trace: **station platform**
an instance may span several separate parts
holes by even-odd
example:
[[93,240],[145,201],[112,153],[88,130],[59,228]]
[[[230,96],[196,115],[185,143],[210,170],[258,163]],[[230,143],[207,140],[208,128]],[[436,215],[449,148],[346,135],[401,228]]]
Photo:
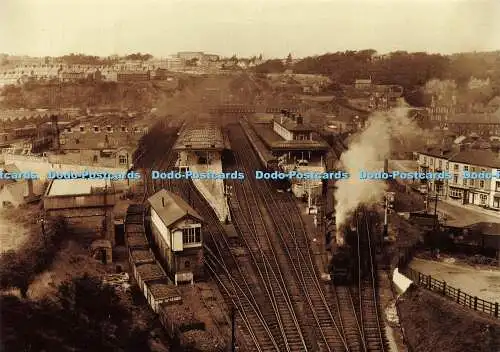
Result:
[[[207,201],[215,212],[220,221],[222,222],[226,220],[226,218],[230,219],[229,209],[226,198],[224,194],[224,181],[221,179],[212,180],[206,179],[192,179],[193,183],[198,190]],[[207,165],[201,165],[197,164],[189,165],[190,170],[194,172],[206,172],[211,171],[215,173],[223,173],[221,161],[217,161]]]

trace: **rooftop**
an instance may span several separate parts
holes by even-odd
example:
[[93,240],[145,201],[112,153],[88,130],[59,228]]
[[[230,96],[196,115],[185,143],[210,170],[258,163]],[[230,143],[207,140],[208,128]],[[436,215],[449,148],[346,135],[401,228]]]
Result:
[[479,149],[460,151],[456,151],[439,147],[433,147],[429,148],[425,151],[420,152],[420,154],[436,157],[448,160],[452,162],[467,164],[478,166],[494,168],[500,168],[500,158],[497,153],[495,153],[490,150],[479,150]]
[[289,131],[297,131],[295,132],[304,131],[313,131],[314,129],[310,124],[306,123],[304,123],[303,118],[302,116],[298,116],[279,114],[281,115],[274,117],[274,121],[282,126]]
[[151,250],[137,249],[131,249],[130,252],[131,257],[134,263],[142,262],[145,263],[145,262],[154,263],[155,259],[155,257]]
[[330,148],[327,143],[321,140],[297,140],[287,141],[273,131],[271,125],[258,124],[254,124],[253,127],[255,131],[262,140],[267,147],[274,150],[326,150]]
[[500,223],[486,222],[480,222],[469,226],[470,229],[478,231],[482,234],[487,235],[495,235],[500,237]]
[[180,302],[182,299],[178,289],[174,285],[170,285],[166,282],[157,282],[148,284],[149,290],[155,299],[155,300],[170,299]]
[[61,179],[54,179],[49,187],[47,194],[49,196],[77,195],[89,195],[93,193],[98,189],[104,189],[107,185],[107,187],[111,187],[110,182],[104,179]]
[[496,124],[500,124],[500,110],[496,111],[497,112],[491,114],[487,113],[463,113],[455,114],[449,117],[448,120],[449,123],[471,123],[471,124],[475,123]]
[[142,281],[149,281],[153,280],[166,279],[167,277],[165,272],[158,263],[154,263],[152,264],[146,264],[138,265],[136,269]]
[[187,125],[183,128],[174,146],[173,150],[222,150],[226,148],[226,146],[221,129],[215,122],[206,121],[204,122],[199,122]]
[[144,234],[143,233],[135,232],[130,232],[132,233],[127,233],[127,245],[131,248],[146,248],[150,245],[149,244]]
[[194,218],[202,222],[203,218],[186,202],[183,199],[176,195],[163,189],[152,196],[148,200],[149,203],[161,219],[167,228],[179,221],[187,216]]
[[461,163],[494,168],[500,168],[500,159],[498,156],[498,154],[488,150],[468,150],[459,152],[451,157],[450,161]]

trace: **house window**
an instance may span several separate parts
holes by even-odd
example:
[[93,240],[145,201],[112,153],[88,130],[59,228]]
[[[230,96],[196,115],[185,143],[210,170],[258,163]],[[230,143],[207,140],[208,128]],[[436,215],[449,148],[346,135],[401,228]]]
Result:
[[459,176],[455,175],[453,177],[453,183],[457,184],[458,182],[458,177]]
[[462,196],[462,192],[458,190],[454,189],[450,189],[450,197],[457,198],[461,198]]
[[121,132],[127,132],[127,128],[125,126],[121,126]]
[[495,190],[496,191],[500,191],[500,181],[496,181]]
[[85,127],[84,126],[80,126],[79,129],[80,132],[83,133],[85,132]]
[[106,125],[106,131],[109,133],[113,132],[112,127],[108,125],[107,127]]
[[467,184],[467,179],[464,179],[463,181],[463,185],[466,186]]
[[454,164],[454,171],[458,171],[459,169],[459,168],[458,164]]
[[500,197],[494,197],[493,206],[493,207],[498,208],[500,208]]
[[488,199],[487,195],[482,194],[481,193],[480,198],[481,205],[485,205],[487,202],[487,197]]
[[183,243],[186,244],[200,243],[201,241],[201,234],[200,227],[196,227],[194,228],[189,228],[183,229]]
[[95,133],[99,133],[100,131],[99,126],[93,126],[93,130]]
[[468,171],[469,170],[468,166],[464,166],[464,171]]
[[472,179],[469,180],[469,185],[472,186],[474,186],[474,180]]
[[119,158],[119,164],[123,165],[127,164],[127,156],[125,155],[120,155]]
[[484,180],[480,180],[479,182],[479,186],[480,188],[484,188]]
[[438,165],[439,169],[443,168],[442,167],[442,160],[439,160]]
[[93,162],[96,163],[98,162],[98,157],[99,156],[95,155],[93,157]]
[[75,144],[79,144],[79,140],[77,137],[75,140]]
[[184,266],[185,269],[189,269],[190,267],[190,261],[185,261]]

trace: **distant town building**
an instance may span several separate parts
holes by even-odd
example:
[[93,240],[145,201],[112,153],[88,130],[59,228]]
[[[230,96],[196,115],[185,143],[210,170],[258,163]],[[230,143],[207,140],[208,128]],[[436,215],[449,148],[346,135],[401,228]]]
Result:
[[120,71],[122,72],[117,72],[117,82],[136,81],[149,81],[151,78],[151,72],[149,71]]

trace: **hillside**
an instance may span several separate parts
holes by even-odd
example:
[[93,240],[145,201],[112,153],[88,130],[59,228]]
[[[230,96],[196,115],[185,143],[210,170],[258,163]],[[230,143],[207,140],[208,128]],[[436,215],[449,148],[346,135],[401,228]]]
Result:
[[26,84],[21,87],[8,86],[1,93],[3,98],[0,107],[7,108],[44,108],[75,107],[84,108],[97,106],[115,108],[134,108],[151,107],[155,105],[159,98],[171,92],[177,88],[177,82],[173,83],[169,82],[135,82],[127,83],[105,82],[96,83],[94,82],[87,82],[83,83],[41,84]]
[[407,336],[407,342],[414,351],[430,351],[465,352],[485,352],[500,351],[500,323],[481,314],[476,313],[434,293],[425,290],[421,288],[410,287],[406,293],[401,297],[398,303],[401,312],[400,321]]

